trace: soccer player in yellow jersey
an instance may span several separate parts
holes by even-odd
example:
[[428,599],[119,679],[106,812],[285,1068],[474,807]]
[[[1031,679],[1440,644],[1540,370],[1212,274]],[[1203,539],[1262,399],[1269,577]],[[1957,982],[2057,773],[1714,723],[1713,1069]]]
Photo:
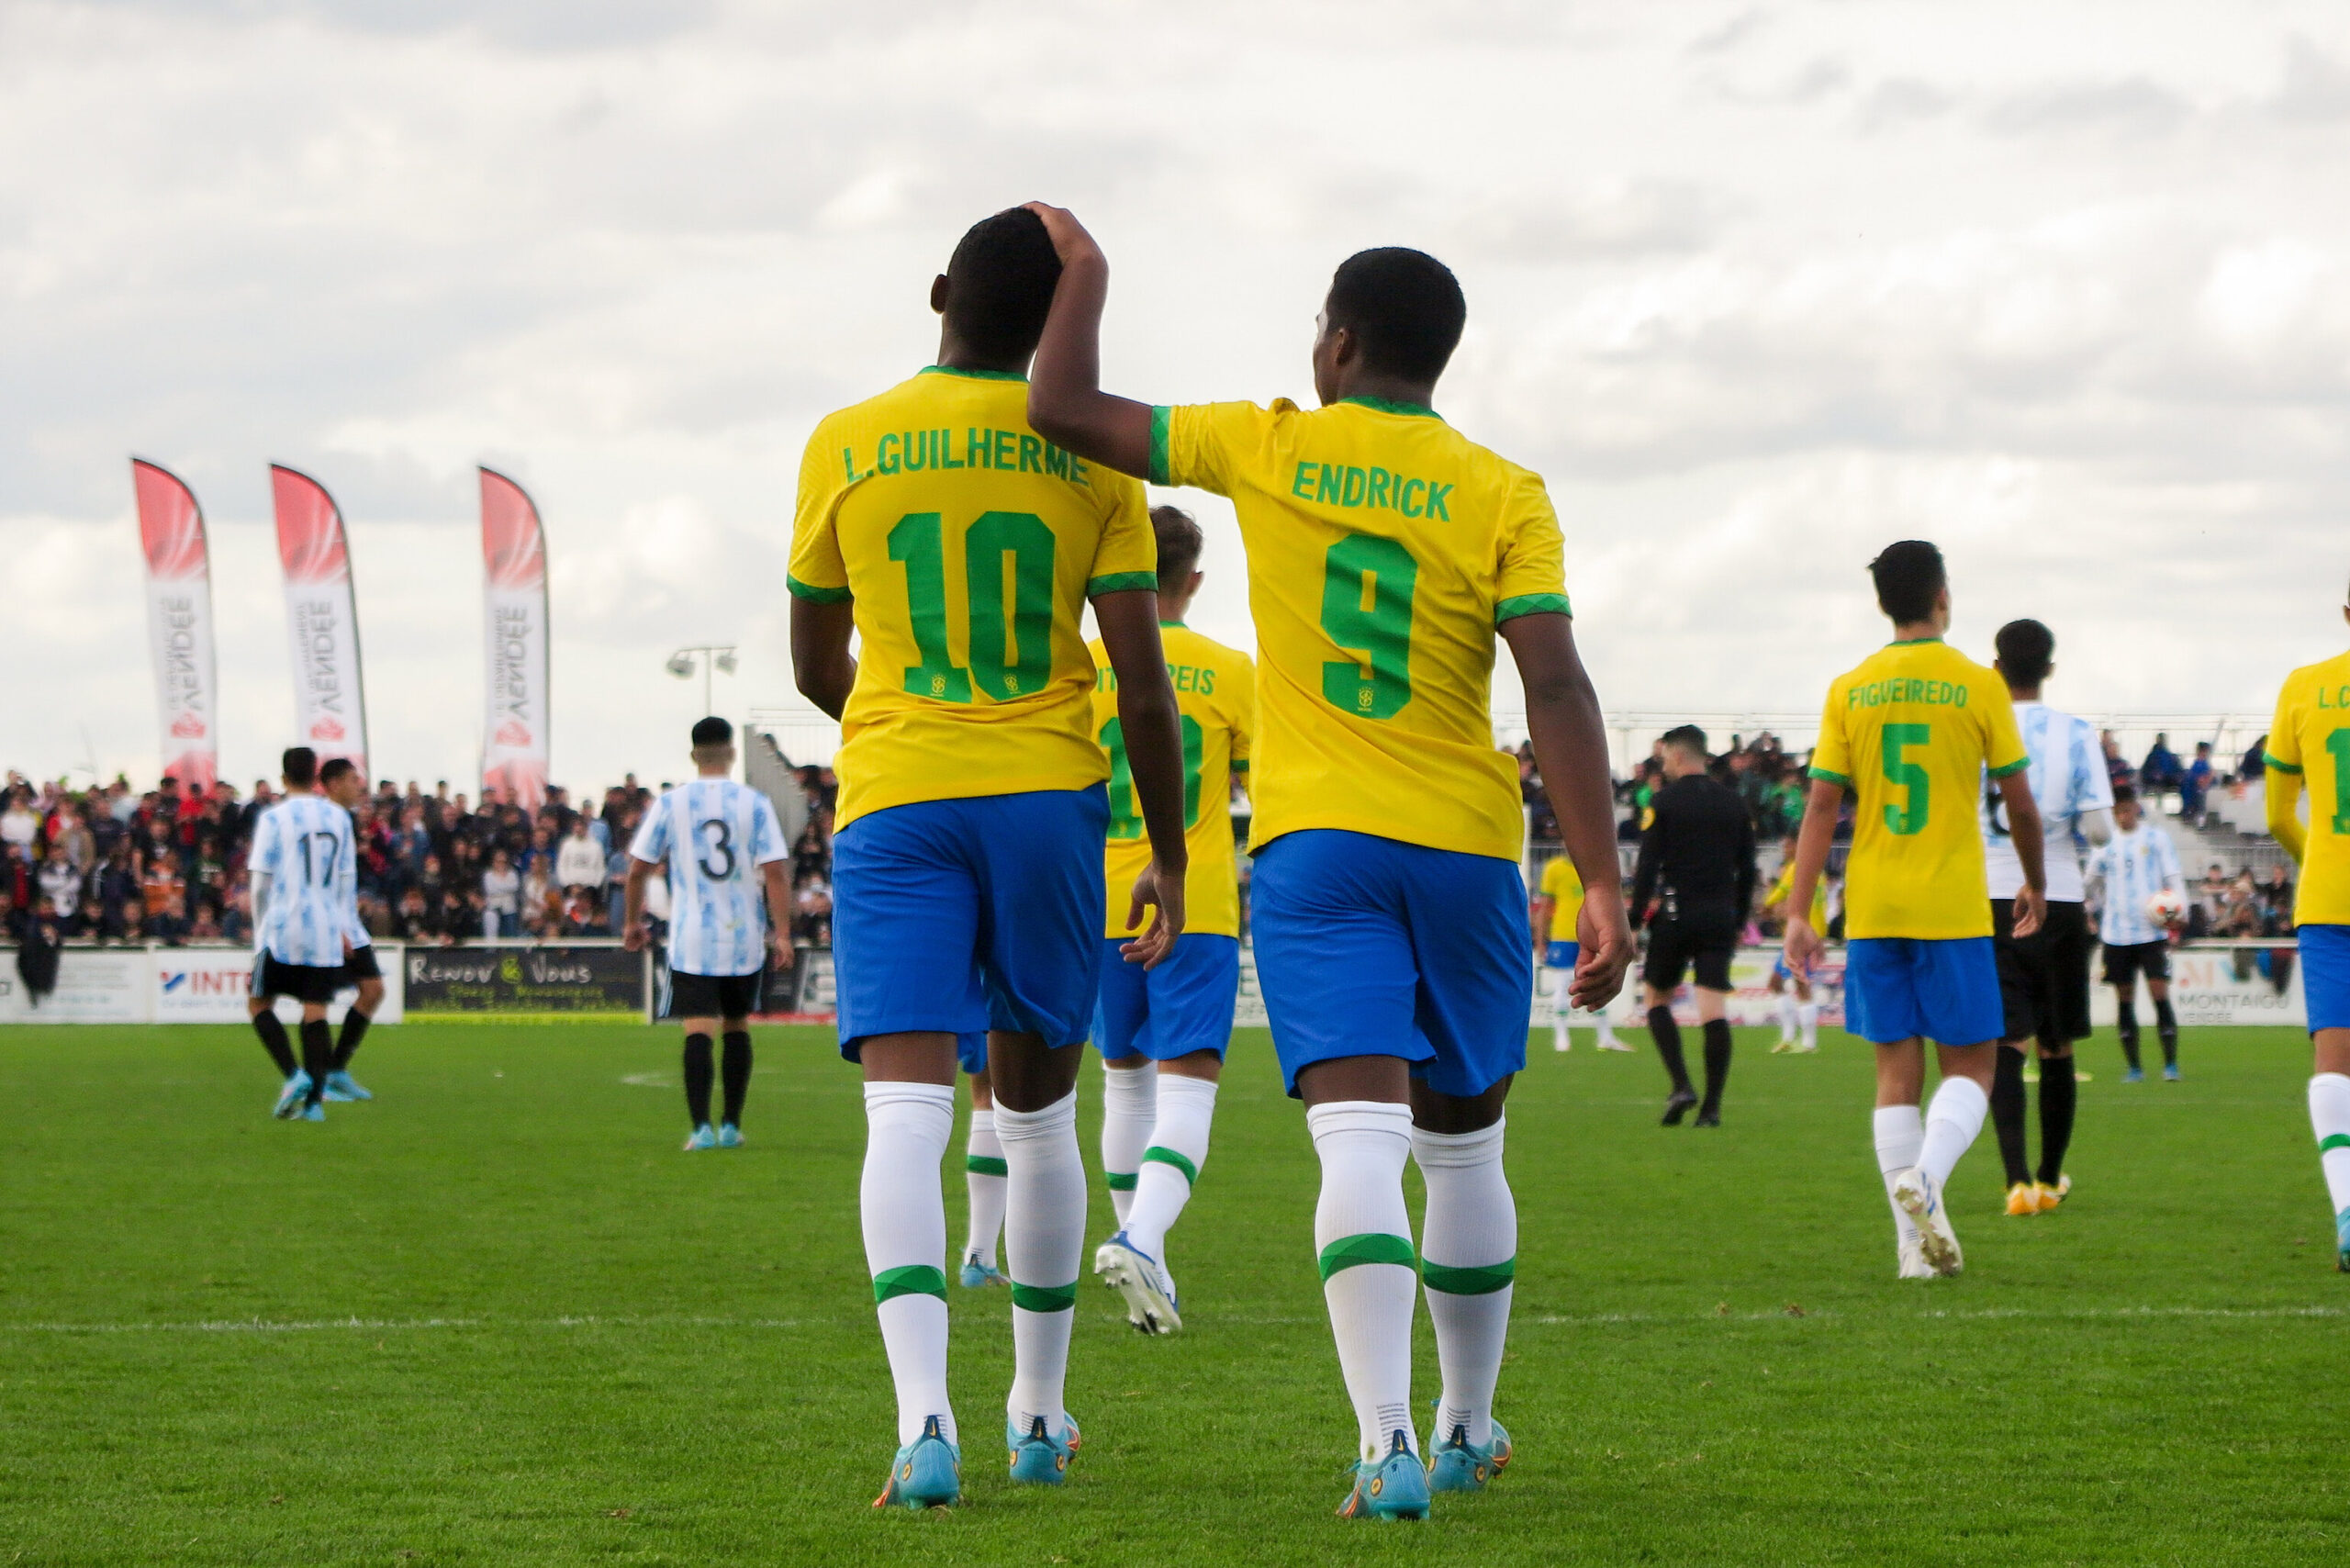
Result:
[[[1571,1048],[1571,1022],[1574,1014],[1571,983],[1579,955],[1576,928],[1583,902],[1583,888],[1571,857],[1559,853],[1545,862],[1535,902],[1535,920],[1542,943],[1540,964],[1551,971],[1554,1051],[1566,1052]],[[1596,1029],[1595,1044],[1597,1049],[1629,1053],[1633,1049],[1617,1039],[1604,1008],[1590,1014]]]
[[[1197,568],[1204,541],[1197,521],[1178,508],[1161,505],[1150,512],[1158,550],[1161,635],[1181,718],[1185,775],[1184,806],[1190,853],[1184,938],[1170,959],[1147,971],[1105,951],[1093,1037],[1106,1065],[1101,1157],[1119,1228],[1095,1253],[1095,1272],[1125,1298],[1130,1322],[1146,1334],[1175,1333],[1182,1326],[1164,1247],[1205,1161],[1217,1085],[1230,1031],[1239,977],[1238,909],[1230,801],[1232,780],[1247,778],[1254,722],[1254,672],[1248,656],[1187,628],[1182,620],[1203,577]],[[1149,866],[1149,848],[1132,802],[1114,670],[1097,644],[1094,731],[1110,759],[1112,817],[1104,859],[1112,912],[1105,941],[1114,949],[1134,937],[1122,895]]]
[[[1809,916],[1845,790],[1857,796],[1856,825],[1845,877],[1845,1027],[1878,1046],[1874,1141],[1894,1214],[1902,1278],[1956,1274],[1963,1258],[1942,1196],[1952,1170],[1983,1126],[2004,1019],[1977,805],[1986,771],[2002,801],[2023,879],[2013,899],[2013,935],[2029,937],[2042,921],[2044,887],[2041,820],[2025,771],[2030,762],[2001,678],[1945,644],[1952,603],[1942,554],[1930,542],[1906,541],[1890,545],[1870,564],[1880,608],[1894,623],[1896,640],[1830,685],[1792,879],[1784,955],[1789,969],[1807,973],[1822,944]],[[1942,1081],[1922,1120],[1923,1039],[1937,1042]]]
[[946,1231],[939,1168],[952,1127],[957,1056],[983,1040],[1008,1190],[1004,1236],[1015,1356],[1006,1428],[1013,1481],[1058,1484],[1079,1439],[1063,1401],[1068,1345],[1084,1243],[1085,1179],[1076,1135],[1074,1087],[1096,995],[1105,913],[1102,870],[1109,767],[1091,719],[1095,673],[1080,628],[1090,600],[1115,672],[1131,791],[1149,838],[1152,862],[1131,902],[1159,906],[1130,953],[1147,965],[1165,959],[1182,926],[1186,858],[1180,719],[1160,647],[1155,554],[1139,485],[1039,439],[1026,421],[1024,376],[1061,267],[1035,215],[1013,209],[968,231],[930,297],[944,319],[936,365],[818,424],[803,457],[788,578],[798,689],[842,724],[834,860],[839,1048],[863,1069],[869,1132],[860,1204],[877,1312],[898,1395],[898,1451],[878,1506],[930,1506],[959,1499],[959,1446],[946,1386]]
[[[1819,1007],[1814,994],[1811,973],[1789,969],[1783,950],[1775,958],[1767,988],[1777,999],[1781,1036],[1773,1052],[1816,1052]],[[1790,900],[1796,860],[1795,835],[1789,835],[1779,875],[1765,896],[1764,909],[1778,911],[1783,921],[1792,912]],[[1815,932],[1825,933],[1828,925],[1826,880],[1824,877],[1815,885],[1807,919]]]
[[[2300,863],[2301,877],[2295,909],[2307,1017],[2315,1056],[2307,1101],[2337,1227],[2337,1266],[2350,1273],[2350,651],[2293,671],[2284,683],[2266,745],[2267,826]],[[2299,819],[2299,798],[2306,782],[2311,802],[2307,826]]]
[[[1497,642],[1508,642],[1523,676],[1536,758],[1585,890],[1573,1000],[1595,1008],[1616,994],[1631,951],[1616,859],[1604,724],[1572,642],[1557,520],[1539,477],[1461,437],[1434,411],[1434,390],[1466,319],[1460,285],[1438,261],[1414,250],[1369,250],[1340,264],[1326,300],[1311,359],[1319,409],[1236,403],[1159,409],[1098,390],[1098,335],[1108,263],[1070,215],[1041,206],[1064,264],[1029,394],[1030,418],[1046,436],[1113,469],[1230,497],[1244,537],[1258,645],[1258,725],[1252,768],[1252,935],[1277,1051],[1291,1092],[1304,1100],[1324,1176],[1315,1225],[1320,1271],[1361,1444],[1345,1517],[1425,1518],[1431,1490],[1479,1490],[1510,1455],[1508,1436],[1491,1417],[1515,1272],[1516,1211],[1502,1167],[1504,1099],[1525,1054],[1532,979],[1516,766],[1493,741],[1488,693]],[[1415,1284],[1425,1282],[1443,1377],[1433,1450],[1424,1468],[1409,1407]],[[1407,1155],[1421,1165],[1428,1194],[1423,1247],[1416,1259],[1401,1177]]]

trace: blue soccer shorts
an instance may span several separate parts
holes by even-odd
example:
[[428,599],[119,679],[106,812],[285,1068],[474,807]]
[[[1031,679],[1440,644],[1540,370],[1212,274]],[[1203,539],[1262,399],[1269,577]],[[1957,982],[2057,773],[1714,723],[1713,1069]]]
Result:
[[2300,967],[2308,1028],[2312,1034],[2321,1029],[2350,1028],[2350,925],[2316,924],[2298,927]]
[[866,1036],[919,1031],[954,1033],[965,1071],[984,1064],[986,1031],[1036,1033],[1053,1048],[1086,1039],[1098,986],[1105,899],[1101,867],[1108,814],[1106,790],[1098,784],[1085,790],[1038,791],[911,803],[862,815],[836,834],[834,849],[834,958],[840,1053],[854,1062]]
[[1551,969],[1572,969],[1579,957],[1579,943],[1574,941],[1554,941],[1547,943],[1544,965]]
[[1515,861],[1433,848],[1344,830],[1311,829],[1283,834],[1257,853],[1252,876],[1252,929],[1260,982],[1287,1090],[1294,1097],[1298,1072],[1318,1061],[1378,1054],[1409,1061],[1413,1076],[1442,1094],[1473,1097],[1524,1067],[1532,981],[1526,888]]
[[1843,985],[1846,1032],[1881,1045],[1921,1036],[1947,1046],[1968,1046],[1997,1041],[2004,1035],[2005,1013],[1991,936],[1951,939],[1858,938],[1848,941]]
[[1230,1036],[1239,975],[1239,944],[1236,937],[1210,934],[1181,935],[1173,953],[1154,970],[1125,960],[1120,952],[1125,937],[1104,941],[1093,1038],[1104,1059],[1116,1061],[1140,1057],[1161,1062],[1208,1049],[1223,1058]]

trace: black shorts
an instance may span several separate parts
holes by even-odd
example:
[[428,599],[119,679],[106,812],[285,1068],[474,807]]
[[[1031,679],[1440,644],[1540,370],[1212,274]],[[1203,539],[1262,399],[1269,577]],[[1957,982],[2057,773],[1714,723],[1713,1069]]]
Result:
[[2109,946],[2104,948],[2104,980],[2107,984],[2119,985],[2131,983],[2140,975],[2151,981],[2166,981],[2170,979],[2169,944],[2159,940],[2150,943],[2124,946]]
[[281,962],[264,949],[258,957],[252,981],[252,995],[264,1000],[284,995],[307,1004],[327,1004],[344,982],[345,966],[322,967],[294,965]]
[[1704,989],[1725,991],[1731,990],[1730,969],[1740,924],[1736,913],[1726,906],[1718,910],[1699,908],[1658,920],[1651,928],[1643,980],[1657,990],[1670,993],[1680,985],[1684,971],[1694,968],[1695,985]]
[[2041,928],[2028,938],[2012,937],[2013,901],[1992,900],[1995,954],[2004,1011],[2003,1041],[2036,1040],[2053,1047],[2089,1037],[2089,966],[2092,937],[2083,903],[2049,902]]
[[759,1011],[763,976],[761,972],[727,976],[708,976],[672,970],[670,1015],[679,1018],[698,1017],[744,1018]]
[[347,983],[355,983],[364,980],[379,980],[383,977],[375,950],[371,944],[353,948],[342,968],[342,974]]

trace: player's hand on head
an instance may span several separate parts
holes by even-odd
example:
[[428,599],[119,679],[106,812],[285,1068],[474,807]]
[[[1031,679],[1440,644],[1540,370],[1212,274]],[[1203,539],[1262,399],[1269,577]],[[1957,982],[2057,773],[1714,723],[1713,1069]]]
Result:
[[1025,209],[1036,214],[1042,221],[1059,258],[1065,265],[1080,257],[1101,255],[1100,247],[1069,210],[1040,201],[1024,203]]

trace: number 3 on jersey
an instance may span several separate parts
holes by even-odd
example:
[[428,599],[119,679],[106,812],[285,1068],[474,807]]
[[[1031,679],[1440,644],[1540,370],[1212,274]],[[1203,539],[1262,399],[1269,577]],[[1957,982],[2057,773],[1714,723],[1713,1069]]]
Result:
[[[1102,727],[1097,739],[1109,756],[1112,770],[1107,789],[1111,815],[1105,837],[1112,840],[1130,840],[1141,837],[1145,827],[1136,802],[1131,769],[1119,719],[1112,718]],[[1196,719],[1187,714],[1181,717],[1185,788],[1184,825],[1187,830],[1198,823],[1200,812],[1203,764],[1203,729]]]
[[1391,718],[1412,700],[1409,664],[1417,564],[1400,542],[1356,532],[1336,543],[1326,554],[1326,575],[1320,625],[1343,651],[1359,652],[1360,658],[1325,662],[1321,672],[1324,699],[1346,712],[1380,720]]
[[[1056,540],[1049,527],[1033,512],[988,511],[973,521],[964,534],[969,668],[954,665],[950,650],[945,564],[945,529],[940,512],[905,513],[888,534],[890,558],[905,566],[911,630],[923,662],[903,671],[903,689],[909,693],[946,702],[969,703],[974,684],[996,700],[1008,701],[1043,690],[1050,681]],[[1011,578],[1008,617],[1006,575]]]

